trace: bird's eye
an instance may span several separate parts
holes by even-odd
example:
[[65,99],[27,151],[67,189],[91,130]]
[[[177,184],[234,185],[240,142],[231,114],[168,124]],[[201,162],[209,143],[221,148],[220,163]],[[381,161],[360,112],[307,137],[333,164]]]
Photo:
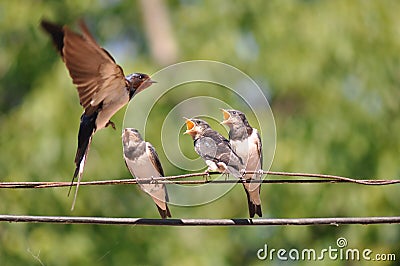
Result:
[[235,115],[236,113],[236,111],[231,112]]

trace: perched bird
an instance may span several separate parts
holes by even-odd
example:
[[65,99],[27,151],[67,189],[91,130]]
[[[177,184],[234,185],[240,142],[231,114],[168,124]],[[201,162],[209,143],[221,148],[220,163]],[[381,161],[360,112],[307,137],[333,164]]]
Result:
[[231,174],[240,179],[242,175],[240,172],[244,167],[240,158],[232,149],[229,143],[229,141],[216,131],[212,130],[208,123],[200,119],[190,119],[186,119],[187,130],[183,133],[190,135],[194,141],[195,150],[205,161],[210,171],[217,171],[223,173]]
[[81,117],[78,138],[78,146],[75,159],[76,168],[73,176],[73,180],[78,176],[78,182],[72,207],[74,208],[76,197],[92,137],[95,132],[110,125],[115,128],[114,124],[110,119],[115,113],[128,103],[133,96],[148,87],[154,83],[147,74],[136,73],[125,76],[122,69],[108,52],[97,44],[95,40],[90,33],[85,23],[80,21],[80,27],[83,34],[76,33],[66,26],[61,26],[45,20],[41,20],[41,26],[50,36],[54,44],[61,56],[68,70],[73,82],[77,86],[80,102],[84,109],[84,112]]
[[136,179],[141,189],[145,192],[150,195],[155,203],[162,218],[171,217],[170,211],[167,204],[168,200],[168,196],[165,184],[159,184],[157,181],[149,183],[140,183],[140,179],[149,179],[155,177],[160,177],[165,176],[157,154],[153,146],[149,142],[145,142],[138,131],[132,128],[125,128],[122,135],[123,147],[123,154],[127,167],[131,173]]
[[[229,135],[230,143],[232,148],[242,160],[245,166],[245,171],[251,171],[260,172],[262,168],[262,144],[260,136],[258,133],[257,129],[251,127],[248,122],[244,113],[236,110],[228,110],[220,109],[223,113],[224,119],[220,124],[225,124],[230,127]],[[262,215],[260,193],[260,183],[256,183],[252,182],[248,183],[243,183],[247,195],[248,201],[249,213],[252,219],[256,213],[260,218]],[[250,180],[261,180],[261,173],[256,173],[254,174],[245,174],[243,179]]]

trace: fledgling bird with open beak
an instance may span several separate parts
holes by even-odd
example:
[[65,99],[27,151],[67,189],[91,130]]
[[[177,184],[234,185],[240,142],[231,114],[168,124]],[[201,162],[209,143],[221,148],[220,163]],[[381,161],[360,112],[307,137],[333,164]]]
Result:
[[164,173],[157,154],[153,146],[149,142],[145,142],[138,131],[132,128],[125,128],[122,135],[123,149],[123,155],[128,169],[138,182],[140,188],[152,197],[162,218],[171,217],[170,211],[167,204],[168,200],[168,196],[165,184],[156,183],[157,181],[149,183],[140,182],[141,179],[150,179],[154,177],[163,177]]
[[223,173],[230,174],[240,179],[243,175],[240,172],[244,167],[241,160],[238,156],[232,149],[229,143],[229,141],[216,131],[211,128],[208,123],[200,119],[186,119],[187,130],[183,134],[189,134],[192,138],[194,142],[195,151],[200,155],[207,165],[209,170],[216,171]]
[[[224,119],[221,123],[230,127],[229,136],[230,144],[233,149],[243,161],[246,171],[252,171],[259,172],[262,168],[262,144],[260,136],[257,129],[251,127],[244,113],[236,110],[228,110],[220,109],[223,113]],[[257,214],[260,218],[262,215],[260,192],[261,183],[249,182],[251,183],[243,183],[247,196],[248,200],[249,214],[252,219]],[[261,180],[261,174],[245,174],[244,177],[247,180]]]
[[113,115],[130,101],[132,97],[154,83],[148,75],[140,73],[136,73],[125,76],[122,69],[108,52],[97,44],[95,40],[90,33],[85,23],[80,21],[80,27],[83,34],[76,33],[66,26],[61,26],[45,20],[41,20],[41,26],[50,36],[54,44],[61,56],[78,91],[80,102],[84,109],[84,112],[81,117],[78,138],[78,146],[75,158],[75,162],[76,168],[73,176],[73,180],[78,176],[78,181],[72,206],[73,211],[81,178],[84,168],[87,155],[93,134],[97,131],[110,125],[115,129],[114,123],[110,120]]

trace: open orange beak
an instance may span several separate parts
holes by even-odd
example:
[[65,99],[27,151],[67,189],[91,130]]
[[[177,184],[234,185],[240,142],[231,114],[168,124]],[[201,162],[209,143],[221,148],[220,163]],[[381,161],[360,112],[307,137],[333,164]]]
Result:
[[187,128],[187,129],[184,133],[184,134],[188,134],[191,135],[195,134],[195,123],[190,120],[191,119],[185,118],[186,122],[185,120]]
[[225,119],[219,124],[228,124],[230,121],[229,122],[230,118],[231,115],[224,109],[220,108],[220,109],[223,113],[223,118]]

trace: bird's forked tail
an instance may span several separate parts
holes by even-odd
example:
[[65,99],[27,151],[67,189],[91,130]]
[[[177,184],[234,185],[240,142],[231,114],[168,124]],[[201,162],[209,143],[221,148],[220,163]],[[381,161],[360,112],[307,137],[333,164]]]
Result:
[[77,194],[79,187],[80,181],[83,173],[86,160],[92,138],[93,133],[95,132],[96,126],[95,122],[97,117],[97,111],[93,115],[88,116],[84,113],[81,118],[80,126],[78,136],[78,146],[75,159],[75,163],[76,167],[71,184],[69,189],[68,196],[69,196],[74,180],[78,177],[74,198],[71,210],[73,210],[75,205]]

